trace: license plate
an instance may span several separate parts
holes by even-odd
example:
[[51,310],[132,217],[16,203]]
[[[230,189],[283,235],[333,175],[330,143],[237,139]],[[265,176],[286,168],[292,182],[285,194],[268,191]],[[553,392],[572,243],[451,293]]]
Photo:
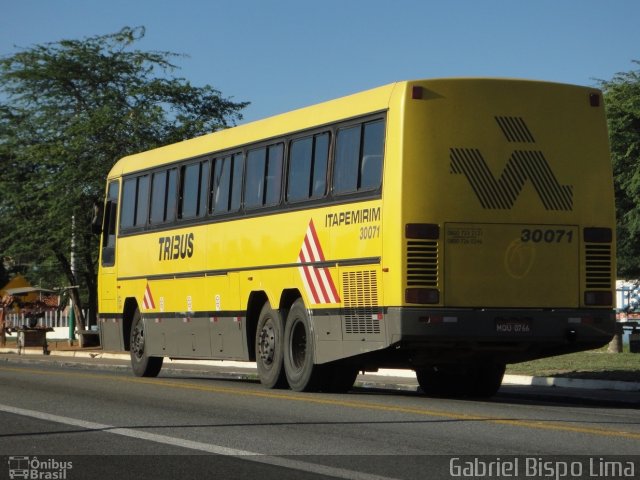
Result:
[[527,335],[531,333],[531,321],[528,319],[496,319],[496,330],[497,334],[512,335]]

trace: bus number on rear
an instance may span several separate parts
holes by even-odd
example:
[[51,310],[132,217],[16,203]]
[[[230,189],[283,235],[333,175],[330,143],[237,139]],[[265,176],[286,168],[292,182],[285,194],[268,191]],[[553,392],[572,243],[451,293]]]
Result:
[[523,229],[521,232],[521,242],[526,243],[530,242],[533,243],[572,243],[573,239],[573,230],[557,229]]

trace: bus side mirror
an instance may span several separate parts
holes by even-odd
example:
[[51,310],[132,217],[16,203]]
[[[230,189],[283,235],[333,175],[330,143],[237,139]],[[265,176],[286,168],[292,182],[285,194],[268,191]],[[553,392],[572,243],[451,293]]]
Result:
[[93,214],[91,224],[91,229],[92,233],[97,235],[102,232],[102,223],[104,212],[104,207],[101,202],[95,201],[93,207]]

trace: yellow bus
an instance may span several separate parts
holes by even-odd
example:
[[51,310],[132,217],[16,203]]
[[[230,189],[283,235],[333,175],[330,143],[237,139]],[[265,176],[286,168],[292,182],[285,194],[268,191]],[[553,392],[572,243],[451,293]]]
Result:
[[123,158],[109,172],[104,206],[99,275],[99,322],[104,349],[130,351],[135,375],[157,376],[164,358],[255,360],[261,382],[269,388],[289,387],[297,391],[347,391],[359,373],[384,367],[414,369],[423,391],[443,395],[490,396],[500,387],[506,364],[603,346],[614,332],[615,223],[613,185],[602,93],[592,88],[534,81],[497,79],[438,79],[400,82]]

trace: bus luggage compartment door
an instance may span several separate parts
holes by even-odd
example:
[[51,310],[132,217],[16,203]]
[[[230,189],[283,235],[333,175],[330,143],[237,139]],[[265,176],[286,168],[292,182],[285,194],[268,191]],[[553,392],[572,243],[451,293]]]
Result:
[[465,307],[546,308],[573,308],[579,306],[580,273],[579,268],[580,237],[577,226],[558,225],[495,224],[448,223],[445,227],[445,306]]

